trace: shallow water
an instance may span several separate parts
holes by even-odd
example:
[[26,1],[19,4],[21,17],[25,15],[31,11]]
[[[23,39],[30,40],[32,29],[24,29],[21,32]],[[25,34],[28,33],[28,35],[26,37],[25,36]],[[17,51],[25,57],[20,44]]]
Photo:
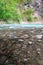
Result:
[[7,28],[13,29],[24,28],[28,28],[39,27],[37,28],[43,27],[43,24],[5,24],[1,25],[0,23],[0,29],[9,29]]

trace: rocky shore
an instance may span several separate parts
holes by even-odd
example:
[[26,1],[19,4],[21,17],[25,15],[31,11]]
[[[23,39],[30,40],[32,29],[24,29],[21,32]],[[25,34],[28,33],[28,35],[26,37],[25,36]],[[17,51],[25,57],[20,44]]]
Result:
[[43,65],[43,28],[28,28],[26,29],[19,29],[15,30],[11,29],[12,30],[0,30],[0,65]]

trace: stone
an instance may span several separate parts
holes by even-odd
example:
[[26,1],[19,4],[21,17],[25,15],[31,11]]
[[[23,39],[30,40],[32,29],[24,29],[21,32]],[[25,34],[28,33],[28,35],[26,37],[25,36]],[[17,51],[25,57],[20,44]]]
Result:
[[41,34],[37,35],[36,36],[37,39],[41,39],[42,38],[42,34],[40,35]]
[[26,57],[24,60],[25,61],[27,61]]
[[[0,35],[2,35],[2,37],[0,36],[1,37],[0,42],[0,65],[43,65],[43,37],[42,39],[43,34],[41,32],[43,31],[42,28],[33,28],[35,29],[31,28],[26,28],[28,29],[23,30],[25,29],[18,30],[20,29],[14,30],[12,32],[12,29],[8,31],[6,29],[6,32],[4,30],[4,33],[1,33],[1,30],[0,32],[1,34]],[[6,34],[3,38],[3,35],[7,32],[8,32],[7,37]],[[33,33],[34,30],[36,32]],[[16,32],[16,33],[13,32],[17,31]],[[6,39],[6,40],[3,39],[7,38]],[[6,60],[5,61],[5,62],[2,61]],[[20,59],[20,64],[19,62]],[[21,31],[23,32],[20,32]],[[33,32],[31,32],[31,31],[32,31]],[[40,32],[40,33],[39,34],[39,32]],[[18,34],[17,35],[17,33],[18,33]],[[21,33],[23,34],[20,34]],[[12,43],[12,41],[13,41],[13,42]],[[3,52],[4,52],[4,53],[3,54]]]
[[23,36],[28,37],[30,37],[26,34]]
[[32,42],[31,41],[28,42],[31,46]]
[[34,31],[30,31],[33,33],[34,33]]
[[18,39],[19,42],[23,42],[25,40],[21,39]]
[[28,34],[24,34],[24,35],[20,37],[23,38],[26,39],[24,38],[29,38]]
[[30,51],[28,51],[28,54],[30,54]]

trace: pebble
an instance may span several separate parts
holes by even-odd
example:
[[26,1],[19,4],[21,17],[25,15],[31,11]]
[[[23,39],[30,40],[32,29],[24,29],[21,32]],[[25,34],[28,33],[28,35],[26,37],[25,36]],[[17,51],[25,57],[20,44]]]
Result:
[[38,41],[41,42],[40,38]]
[[33,33],[34,33],[34,31],[30,31]]
[[40,48],[37,48],[38,55],[39,53],[40,55],[40,50],[41,52]]
[[[33,33],[34,30],[33,30],[32,29],[30,30],[30,29],[26,30],[26,32],[24,30],[22,30],[23,32],[20,32],[21,30],[18,30],[18,32],[16,31],[16,33],[14,33],[15,32],[15,30],[13,32],[12,31],[9,33],[9,31],[7,31],[8,32],[8,34],[7,34],[8,36],[7,37],[8,39],[7,39],[4,42],[3,35],[1,36],[2,38],[1,38],[2,40],[0,40],[0,50],[1,50],[0,52],[0,61],[2,64],[3,62],[1,62],[1,61],[3,61],[4,58],[3,56],[5,56],[5,58],[7,58],[6,63],[5,65],[7,64],[7,65],[11,65],[12,64],[12,65],[18,65],[15,62],[15,60],[18,61],[18,59],[20,59],[20,63],[22,63],[21,65],[35,65],[36,64],[36,65],[43,65],[43,64],[40,64],[41,62],[39,64],[37,64],[40,59],[43,59],[43,39],[42,39],[43,34],[41,34],[42,31],[40,31],[41,29],[37,29],[37,31],[36,31],[36,27],[35,30],[36,32]],[[5,46],[7,47],[8,50],[7,50],[7,53],[6,54],[4,53],[2,56],[1,55],[2,54],[1,51],[4,52],[4,51],[2,51],[2,49],[4,49]],[[9,38],[11,39],[11,43],[10,41]],[[41,32],[39,33],[38,30]],[[5,34],[6,32],[2,34]],[[11,44],[14,43],[14,45]],[[42,63],[43,63],[43,60],[42,60]],[[19,33],[21,33],[20,35]],[[31,33],[33,33],[32,35]],[[13,38],[14,40],[12,40]],[[8,44],[8,46],[6,46]],[[11,52],[9,53],[9,51]],[[9,55],[7,56],[7,54]],[[16,41],[17,38],[17,41]],[[12,41],[14,41],[12,42]],[[40,41],[38,42],[38,41]],[[20,44],[19,43],[20,42]],[[33,43],[35,43],[33,44]],[[5,45],[5,44],[7,44]],[[9,47],[11,47],[9,48]],[[13,50],[11,51],[11,50]],[[35,60],[35,59],[37,59]],[[12,61],[10,62],[10,61]],[[22,62],[22,61],[24,61]],[[36,62],[36,61],[38,61]],[[25,62],[27,62],[25,63]],[[8,64],[8,63],[10,63]],[[32,32],[31,31],[32,31]],[[18,34],[17,33],[18,33]],[[16,44],[15,44],[16,43]],[[9,53],[9,54],[8,53]],[[5,55],[4,54],[5,54]],[[9,57],[10,56],[10,57]],[[1,57],[2,57],[2,58]],[[1,59],[2,59],[2,60]],[[23,62],[24,62],[24,63]],[[14,64],[13,63],[14,63]],[[1,64],[0,64],[1,65]],[[20,64],[19,65],[20,65]]]
[[42,34],[40,35],[36,35],[36,38],[41,39],[42,38]]
[[37,51],[40,51],[40,48],[37,48]]
[[27,61],[26,57],[24,60],[25,61]]
[[30,52],[31,51],[28,51],[28,55]]
[[31,41],[28,42],[31,46],[32,42]]
[[30,37],[26,34],[23,36],[26,38]]
[[22,38],[26,38],[30,37],[26,34],[22,36],[20,37]]
[[14,36],[14,39],[18,39],[18,37],[16,36]]
[[25,41],[22,39],[17,40],[20,42],[21,42]]

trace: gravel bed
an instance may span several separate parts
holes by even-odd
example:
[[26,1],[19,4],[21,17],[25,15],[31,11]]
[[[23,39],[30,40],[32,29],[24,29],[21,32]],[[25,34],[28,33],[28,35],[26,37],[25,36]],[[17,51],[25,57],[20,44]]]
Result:
[[26,29],[22,29],[12,30],[14,29],[6,30],[0,30],[0,65],[43,65],[43,28],[28,28]]

